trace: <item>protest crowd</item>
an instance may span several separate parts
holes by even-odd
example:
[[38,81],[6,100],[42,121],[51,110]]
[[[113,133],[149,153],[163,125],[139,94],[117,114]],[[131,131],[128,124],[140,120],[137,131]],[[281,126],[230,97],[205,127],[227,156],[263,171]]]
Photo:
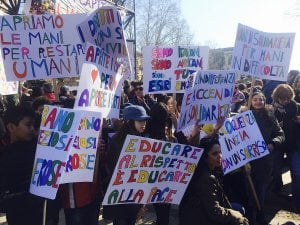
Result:
[[[8,225],[59,225],[62,209],[66,225],[97,225],[100,214],[114,225],[134,225],[143,217],[149,205],[153,207],[156,215],[156,225],[171,225],[170,214],[173,205],[177,205],[176,212],[180,225],[268,225],[265,211],[268,194],[280,195],[283,187],[283,167],[287,166],[291,172],[293,212],[300,214],[300,71],[287,69],[295,34],[281,34],[280,44],[275,41],[251,42],[252,32],[260,36],[260,40],[274,37],[267,33],[239,24],[236,42],[232,60],[232,70],[207,70],[208,46],[172,47],[145,46],[144,51],[143,80],[130,80],[131,70],[121,20],[117,8],[107,6],[89,15],[34,15],[30,21],[26,16],[1,16],[1,31],[11,34],[11,42],[1,42],[1,60],[6,78],[0,82],[20,82],[15,94],[0,92],[0,212],[5,213]],[[79,85],[75,88],[64,81],[55,78],[79,77]],[[34,34],[32,30],[46,30],[42,39],[42,32]],[[251,56],[244,53],[252,45]],[[277,54],[278,49],[284,53]]]
[[[272,81],[264,85],[261,80],[256,80],[250,107],[271,153],[266,157],[251,162],[251,173],[262,209],[258,211],[246,181],[244,171],[238,171],[238,187],[227,182],[227,186],[222,184],[223,179],[232,179],[230,174],[223,178],[221,161],[222,155],[218,138],[218,129],[222,126],[218,123],[210,133],[200,139],[200,133],[202,126],[196,125],[188,135],[175,130],[182,100],[182,95],[178,94],[175,101],[172,96],[163,94],[144,95],[142,81],[125,82],[122,94],[122,101],[120,119],[104,120],[101,137],[97,149],[99,156],[99,164],[97,181],[90,183],[85,182],[60,185],[57,196],[55,200],[48,200],[47,211],[47,224],[59,224],[58,212],[63,207],[67,224],[97,224],[102,200],[120,154],[125,138],[129,134],[195,146],[199,146],[204,149],[204,153],[182,200],[178,211],[181,224],[207,224],[247,224],[256,220],[260,224],[267,224],[264,217],[263,206],[266,192],[280,193],[283,184],[281,178],[284,156],[288,156],[289,164],[292,174],[293,194],[295,209],[299,211],[299,169],[299,139],[297,130],[299,126],[299,102],[296,101],[297,85],[300,75],[296,70],[289,73],[298,73],[290,83],[278,84],[271,94],[267,93],[268,86]],[[21,224],[25,221],[31,221],[30,224],[39,224],[42,219],[43,199],[28,193],[37,139],[43,106],[51,104],[67,108],[73,108],[76,93],[69,91],[66,85],[61,86],[58,93],[54,93],[52,84],[46,82],[41,86],[23,86],[21,99],[10,99],[14,96],[1,96],[1,191],[10,190],[1,202],[9,224]],[[143,206],[142,204],[124,204],[120,205],[104,206],[103,217],[113,221],[113,224],[134,224]],[[234,107],[233,114],[238,113],[246,108],[249,97],[249,83],[240,79],[236,84],[233,99]],[[169,216],[170,204],[165,203],[155,203],[154,207],[157,214],[157,224],[169,224]],[[273,99],[268,105],[266,99]],[[72,200],[69,196],[72,191]],[[248,193],[247,197],[242,193]]]

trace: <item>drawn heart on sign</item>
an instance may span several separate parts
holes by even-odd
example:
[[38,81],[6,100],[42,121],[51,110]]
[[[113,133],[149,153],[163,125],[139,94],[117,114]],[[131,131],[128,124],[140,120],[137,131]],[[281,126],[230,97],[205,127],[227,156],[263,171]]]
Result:
[[93,82],[93,84],[98,76],[98,71],[95,69],[93,69],[91,73],[91,75]]

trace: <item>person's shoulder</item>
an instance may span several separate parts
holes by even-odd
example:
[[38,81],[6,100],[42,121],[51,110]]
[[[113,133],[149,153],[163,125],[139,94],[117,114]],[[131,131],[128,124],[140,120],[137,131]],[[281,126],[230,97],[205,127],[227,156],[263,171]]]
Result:
[[212,173],[207,171],[203,171],[197,176],[199,176],[196,182],[197,185],[196,185],[201,191],[202,192],[206,192],[210,190],[213,190],[215,186],[216,187],[218,182],[216,176]]
[[207,169],[203,169],[199,174],[200,181],[201,179],[204,182],[211,182],[216,180],[216,176],[210,171]]
[[17,141],[13,143],[11,143],[6,146],[5,147],[11,151],[14,152],[24,152],[28,153],[29,152],[35,152],[36,148],[36,140],[33,140],[29,141]]
[[288,116],[292,118],[296,116],[298,111],[299,111],[299,105],[296,101],[292,100],[291,99],[290,103],[289,103],[284,107],[286,111],[287,115]]
[[295,101],[297,109],[297,112],[300,112],[300,103]]

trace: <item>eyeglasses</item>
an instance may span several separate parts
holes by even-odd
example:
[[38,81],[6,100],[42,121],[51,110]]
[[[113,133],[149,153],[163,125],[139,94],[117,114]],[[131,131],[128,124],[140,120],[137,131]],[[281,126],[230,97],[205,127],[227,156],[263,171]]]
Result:
[[143,91],[143,87],[139,87],[135,88],[135,91],[139,91],[137,90],[142,91]]

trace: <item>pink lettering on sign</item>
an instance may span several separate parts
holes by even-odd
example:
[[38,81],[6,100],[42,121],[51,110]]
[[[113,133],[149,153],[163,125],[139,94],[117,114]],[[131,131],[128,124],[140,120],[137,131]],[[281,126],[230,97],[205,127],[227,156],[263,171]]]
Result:
[[152,58],[162,58],[171,56],[173,53],[173,49],[171,48],[153,48],[152,51]]

